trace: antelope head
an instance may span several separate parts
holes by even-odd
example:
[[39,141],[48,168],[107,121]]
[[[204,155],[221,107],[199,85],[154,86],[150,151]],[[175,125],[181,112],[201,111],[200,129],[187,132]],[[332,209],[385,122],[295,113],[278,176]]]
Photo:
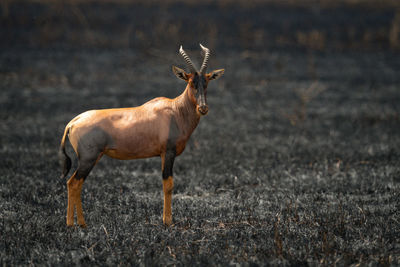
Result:
[[193,63],[181,46],[179,52],[184,59],[188,68],[189,68],[190,72],[188,73],[181,69],[175,66],[172,67],[173,72],[178,78],[183,80],[187,82],[189,86],[189,94],[196,106],[196,111],[201,115],[206,115],[208,111],[207,99],[206,98],[207,92],[207,88],[209,81],[217,79],[223,75],[225,69],[220,69],[207,73],[206,71],[210,54],[210,50],[200,44],[201,49],[204,54],[204,59],[199,72],[195,67]]

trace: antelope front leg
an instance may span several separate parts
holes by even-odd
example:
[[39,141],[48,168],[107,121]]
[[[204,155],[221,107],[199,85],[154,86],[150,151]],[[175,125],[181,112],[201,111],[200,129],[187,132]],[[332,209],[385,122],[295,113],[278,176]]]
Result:
[[170,176],[166,179],[163,179],[163,186],[164,198],[163,217],[163,223],[168,226],[172,224],[172,202],[173,182],[173,178],[174,177]]
[[163,223],[168,226],[172,224],[172,201],[173,187],[174,187],[172,170],[175,157],[175,151],[167,151],[162,157],[162,167],[163,189],[164,196],[163,219]]

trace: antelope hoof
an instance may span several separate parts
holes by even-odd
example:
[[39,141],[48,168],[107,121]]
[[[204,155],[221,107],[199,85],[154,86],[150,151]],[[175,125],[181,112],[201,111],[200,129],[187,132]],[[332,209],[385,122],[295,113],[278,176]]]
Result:
[[72,219],[72,221],[67,219],[67,223],[66,221],[67,227],[73,227],[74,226],[74,222]]
[[163,220],[164,225],[169,226],[172,224],[172,217],[164,217]]
[[78,218],[77,224],[82,228],[86,228],[86,225],[85,220],[79,220]]

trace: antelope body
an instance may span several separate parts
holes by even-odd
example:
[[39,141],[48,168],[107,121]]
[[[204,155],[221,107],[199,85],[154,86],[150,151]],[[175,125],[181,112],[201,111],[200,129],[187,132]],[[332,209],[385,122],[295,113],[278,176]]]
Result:
[[176,98],[172,99],[162,97],[156,98],[138,107],[96,110],[88,111],[77,116],[66,125],[60,148],[60,159],[63,166],[63,178],[67,175],[71,166],[71,160],[64,149],[67,135],[78,158],[78,167],[67,182],[68,193],[67,226],[73,226],[75,209],[77,213],[77,223],[82,227],[86,226],[83,214],[81,199],[81,193],[83,182],[95,165],[103,155],[122,160],[161,156],[164,199],[163,218],[163,223],[169,226],[172,222],[171,202],[173,187],[173,165],[175,157],[182,153],[187,141],[198,124],[201,116],[207,114],[208,110],[206,99],[206,93],[208,81],[219,78],[224,72],[223,68],[206,74],[207,65],[210,53],[206,47],[200,45],[205,55],[200,71],[197,71],[189,57],[181,47],[180,52],[190,70],[188,73],[178,67],[172,66],[174,74],[179,78],[186,81],[187,85],[183,93]]

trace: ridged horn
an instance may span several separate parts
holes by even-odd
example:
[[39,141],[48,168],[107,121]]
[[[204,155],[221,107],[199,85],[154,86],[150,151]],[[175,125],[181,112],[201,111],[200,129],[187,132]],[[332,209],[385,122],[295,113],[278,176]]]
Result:
[[179,51],[179,52],[184,59],[191,72],[191,73],[195,73],[196,71],[196,67],[195,69],[194,65],[189,57],[183,49],[182,45],[181,44]]
[[200,69],[200,73],[204,74],[207,68],[208,62],[210,55],[210,50],[202,45],[201,43],[200,46],[204,53],[204,58],[203,63]]

